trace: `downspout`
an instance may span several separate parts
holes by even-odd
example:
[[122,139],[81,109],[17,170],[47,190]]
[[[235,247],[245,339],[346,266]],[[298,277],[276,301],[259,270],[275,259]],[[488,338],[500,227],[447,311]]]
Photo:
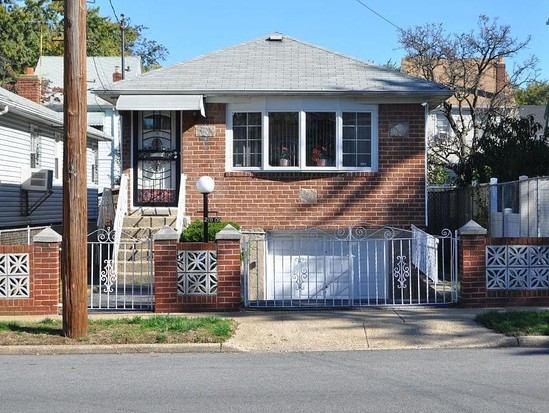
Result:
[[429,107],[428,102],[424,102],[421,104],[424,108],[424,148],[425,146],[424,155],[424,163],[425,185],[424,191],[425,207],[425,227],[427,228],[429,223],[428,214],[428,201],[429,203],[428,194],[428,157],[427,153],[428,149],[428,121]]
[[10,108],[6,105],[3,110],[0,111],[0,116],[5,114],[8,113],[9,109]]

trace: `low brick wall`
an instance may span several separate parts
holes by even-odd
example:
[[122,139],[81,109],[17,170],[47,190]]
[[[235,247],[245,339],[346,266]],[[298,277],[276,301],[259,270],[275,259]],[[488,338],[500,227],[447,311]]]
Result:
[[37,243],[29,245],[0,246],[0,315],[53,315],[58,314],[59,295],[60,289],[60,261],[59,242],[52,243]]
[[[231,231],[227,239],[227,232],[221,231],[215,243],[190,243],[178,242],[178,234],[167,227],[157,234],[154,241],[154,262],[155,312],[160,313],[194,312],[207,311],[235,311],[240,309],[241,299],[240,235],[237,231]],[[207,277],[213,274],[210,270],[215,266],[216,272],[213,278],[217,281],[211,285],[204,281],[205,291],[196,289],[189,291],[182,287],[185,276],[181,256],[186,250],[197,254],[213,252],[215,256],[215,263],[203,271],[199,269],[196,273],[197,277]],[[196,268],[197,262],[193,262]]]
[[[460,276],[461,288],[459,300],[460,305],[466,307],[495,307],[518,306],[549,306],[549,288],[489,288],[487,280],[487,246],[521,245],[526,246],[536,245],[543,246],[549,246],[549,238],[491,238],[486,236],[486,232],[478,225],[471,230],[470,222],[460,230]],[[545,277],[549,277],[549,266],[545,268],[546,273]],[[465,228],[468,224],[470,228]]]

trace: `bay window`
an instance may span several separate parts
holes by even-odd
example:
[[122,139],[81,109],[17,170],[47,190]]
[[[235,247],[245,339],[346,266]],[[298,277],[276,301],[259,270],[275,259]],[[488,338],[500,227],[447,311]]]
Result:
[[377,106],[358,105],[360,110],[291,110],[285,111],[277,105],[276,110],[250,111],[230,111],[232,123],[228,125],[229,137],[232,133],[231,169],[241,169],[283,171],[324,171],[359,170],[375,171],[377,167]]

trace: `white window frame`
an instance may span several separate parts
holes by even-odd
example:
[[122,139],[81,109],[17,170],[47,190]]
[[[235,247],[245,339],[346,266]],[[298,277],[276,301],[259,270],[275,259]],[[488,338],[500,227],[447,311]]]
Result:
[[[259,99],[242,103],[228,103],[226,117],[227,121],[226,170],[231,171],[258,171],[281,172],[362,172],[378,172],[378,114],[379,110],[378,105],[336,100],[324,100],[320,101],[300,99]],[[298,112],[299,120],[299,166],[269,166],[269,112]],[[336,113],[336,166],[306,166],[306,112],[325,112]],[[232,126],[233,114],[242,112],[261,112],[263,117],[262,128],[262,167],[233,167],[233,141]],[[371,113],[371,165],[367,167],[343,167],[343,125],[342,116],[343,112]]]
[[40,169],[42,165],[42,138],[39,127],[35,125],[30,125],[30,138],[29,161],[30,167],[34,169]]
[[55,145],[54,172],[53,180],[58,182],[62,181],[63,177],[63,143],[61,133],[55,131],[54,135]]

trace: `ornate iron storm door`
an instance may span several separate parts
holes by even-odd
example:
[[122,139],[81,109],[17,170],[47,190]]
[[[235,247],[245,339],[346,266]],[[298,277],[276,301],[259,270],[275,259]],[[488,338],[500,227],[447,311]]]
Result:
[[179,116],[174,111],[144,111],[138,113],[135,120],[138,126],[134,154],[134,204],[138,206],[160,207],[177,206],[180,169],[179,160],[180,147]]

